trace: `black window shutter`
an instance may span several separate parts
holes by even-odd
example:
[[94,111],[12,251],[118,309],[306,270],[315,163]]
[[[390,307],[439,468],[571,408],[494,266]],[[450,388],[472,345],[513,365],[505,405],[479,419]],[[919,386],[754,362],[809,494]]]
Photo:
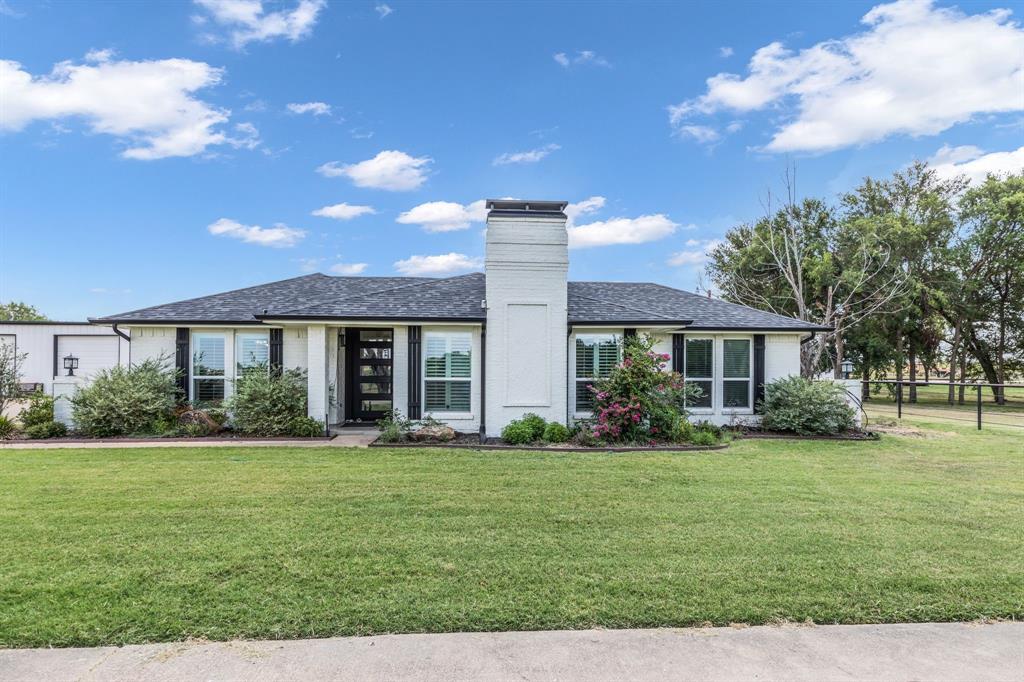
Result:
[[638,334],[636,328],[624,328],[623,332],[626,339],[634,337]]
[[283,365],[283,329],[271,329],[269,332],[269,360],[271,373],[275,375],[280,375]]
[[420,419],[422,415],[421,384],[422,351],[421,326],[408,326],[408,395],[407,418],[415,420]]
[[177,328],[176,335],[175,367],[177,371],[177,385],[181,392],[184,400],[188,401],[190,396],[189,387],[189,340],[190,332],[189,328]]
[[684,375],[684,352],[685,334],[674,334],[672,344],[672,370]]
[[761,404],[764,400],[765,392],[765,334],[754,334],[754,375],[755,389],[754,396],[755,400],[754,405],[754,410],[755,414],[761,412]]

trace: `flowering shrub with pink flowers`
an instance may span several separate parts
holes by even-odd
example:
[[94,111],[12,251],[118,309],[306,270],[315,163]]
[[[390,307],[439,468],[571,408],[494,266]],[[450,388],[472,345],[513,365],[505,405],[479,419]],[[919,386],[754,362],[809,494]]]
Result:
[[689,440],[690,428],[683,405],[699,396],[700,389],[692,385],[687,386],[679,373],[667,369],[671,356],[653,351],[654,340],[645,334],[625,339],[622,362],[615,366],[608,377],[598,380],[590,388],[594,396],[592,436],[606,443],[634,443],[683,442]]

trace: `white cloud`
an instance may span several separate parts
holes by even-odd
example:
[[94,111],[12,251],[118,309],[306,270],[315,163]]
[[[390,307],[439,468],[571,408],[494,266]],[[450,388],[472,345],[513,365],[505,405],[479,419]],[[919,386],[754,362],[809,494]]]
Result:
[[572,66],[594,65],[604,67],[611,67],[611,63],[591,50],[581,50],[571,57],[565,52],[554,53],[553,58],[558,64],[564,68],[568,68]]
[[325,259],[321,257],[319,258],[303,258],[293,259],[293,261],[298,262],[300,271],[304,273],[309,273],[318,272],[320,265]]
[[194,96],[197,91],[220,83],[224,72],[205,63],[182,59],[169,59],[154,61],[112,61],[109,54],[93,64],[58,63],[48,75],[33,77],[16,61],[0,60],[0,89],[5,103],[0,108],[0,129],[17,131],[34,121],[82,117],[92,132],[112,135],[127,142],[129,146],[121,153],[126,158],[146,160],[201,154],[213,145],[247,146],[255,129],[246,130],[242,139],[232,138],[222,129],[231,112],[205,103]]
[[[229,39],[233,47],[240,49],[252,41],[264,42],[279,38],[285,38],[293,43],[307,37],[311,32],[320,12],[326,6],[326,0],[299,0],[293,9],[265,13],[262,0],[193,0],[197,4],[209,13],[211,19],[229,30]],[[198,24],[205,23],[197,20]],[[216,37],[208,36],[211,40]]]
[[476,269],[482,267],[483,261],[479,258],[472,258],[464,254],[451,252],[447,254],[429,256],[415,255],[403,260],[395,262],[394,266],[397,271],[408,276],[424,276],[447,275]]
[[692,266],[701,265],[708,260],[709,254],[712,250],[723,242],[717,239],[709,240],[688,239],[685,245],[692,248],[672,253],[666,263],[671,266]]
[[243,109],[248,112],[255,112],[257,113],[266,111],[267,107],[267,103],[261,99],[256,99],[251,102],[245,105]]
[[426,181],[428,168],[433,159],[426,157],[413,157],[401,151],[388,150],[380,152],[374,158],[354,164],[342,165],[336,161],[325,163],[316,170],[326,177],[347,176],[356,186],[394,191],[407,191],[417,189]]
[[305,237],[305,231],[279,223],[269,228],[264,228],[257,225],[250,226],[241,224],[231,219],[222,218],[207,227],[211,235],[230,237],[248,243],[277,248],[282,248],[294,246]]
[[322,102],[309,102],[305,103],[291,103],[287,104],[288,111],[294,114],[302,114],[309,113],[315,116],[328,115],[331,113],[331,106]]
[[110,61],[115,54],[115,50],[108,48],[103,49],[92,49],[87,52],[84,58],[86,62],[97,63],[102,63]]
[[553,152],[561,148],[559,145],[553,143],[535,149],[523,152],[504,153],[494,159],[492,163],[496,166],[504,165],[517,164],[535,163],[541,160]]
[[728,58],[734,55],[734,50],[733,48],[729,46],[724,46],[719,48],[719,53],[720,57],[724,58]]
[[455,231],[469,228],[473,222],[485,222],[487,213],[485,200],[479,200],[466,205],[453,202],[438,201],[421,204],[400,214],[396,221],[403,224],[416,224],[421,226],[428,232],[444,232]]
[[386,18],[389,15],[394,12],[393,8],[386,4],[382,3],[375,6],[375,11],[379,14],[379,18],[382,19]]
[[569,248],[586,248],[611,245],[639,244],[658,240],[673,234],[680,226],[663,214],[654,215],[643,215],[636,218],[618,218],[581,225],[573,225],[568,228],[569,238]]
[[690,124],[692,125],[684,125],[677,127],[677,132],[681,135],[690,137],[699,143],[704,144],[708,144],[718,141],[721,137],[720,133],[715,129],[708,126]]
[[338,275],[350,276],[360,274],[366,270],[369,264],[365,263],[338,263],[333,265],[329,269],[331,273]]
[[1024,99],[1021,95],[1021,74],[1024,67],[1024,31],[1011,19],[1008,9],[968,15],[955,8],[935,8],[929,0],[904,0],[875,7],[863,16],[864,31],[794,52],[777,41],[757,50],[749,62],[747,77],[723,72],[708,79],[706,94],[669,107],[670,123],[678,130],[694,117],[729,111],[782,110],[786,116],[765,149],[772,152],[823,151],[878,141],[895,134],[934,135],[981,114],[1024,110]]
[[606,198],[602,196],[593,196],[582,201],[574,203],[569,203],[564,210],[568,218],[567,223],[570,227],[579,216],[597,212],[606,205]]
[[935,155],[927,161],[940,177],[949,178],[966,175],[974,185],[984,181],[988,174],[1002,176],[1011,173],[1024,173],[1024,146],[1009,151],[986,153],[978,147],[969,145],[954,147],[946,145],[937,151]]
[[377,213],[372,206],[358,205],[350,205],[344,202],[339,204],[325,206],[312,212],[312,215],[322,217],[331,218],[344,221],[350,220],[363,215],[373,214]]

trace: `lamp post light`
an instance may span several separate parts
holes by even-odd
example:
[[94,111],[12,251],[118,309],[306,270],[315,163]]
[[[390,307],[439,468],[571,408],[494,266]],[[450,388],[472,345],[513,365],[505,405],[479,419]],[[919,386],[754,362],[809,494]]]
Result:
[[841,373],[844,379],[850,379],[853,372],[854,366],[851,360],[844,360],[841,364]]
[[73,371],[79,367],[79,358],[73,355],[69,355],[63,358],[63,365],[67,372],[67,376],[75,376]]

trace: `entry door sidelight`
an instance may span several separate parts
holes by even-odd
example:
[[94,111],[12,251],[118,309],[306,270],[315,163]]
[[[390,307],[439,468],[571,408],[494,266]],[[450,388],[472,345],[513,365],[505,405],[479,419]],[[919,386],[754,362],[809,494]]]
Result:
[[387,412],[393,408],[393,329],[383,329],[349,328],[346,335],[350,348],[349,364],[350,370],[349,383],[353,387],[350,418],[363,421],[375,421],[384,417]]

